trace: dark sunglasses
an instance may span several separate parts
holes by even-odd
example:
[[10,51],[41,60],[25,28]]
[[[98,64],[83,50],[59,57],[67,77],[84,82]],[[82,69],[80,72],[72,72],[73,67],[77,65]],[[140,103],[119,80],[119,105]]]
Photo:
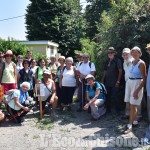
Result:
[[116,52],[114,52],[107,52],[107,54],[112,54]]
[[12,55],[6,55],[6,57],[12,57]]
[[88,56],[86,57],[83,56],[82,58],[84,59],[85,58],[90,58]]

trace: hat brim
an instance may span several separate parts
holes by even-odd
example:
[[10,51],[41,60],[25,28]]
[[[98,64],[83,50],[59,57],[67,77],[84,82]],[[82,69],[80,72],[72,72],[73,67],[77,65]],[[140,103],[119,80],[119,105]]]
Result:
[[11,55],[13,59],[14,57],[14,55],[12,54],[4,54],[3,58],[4,57],[5,59],[7,55]]

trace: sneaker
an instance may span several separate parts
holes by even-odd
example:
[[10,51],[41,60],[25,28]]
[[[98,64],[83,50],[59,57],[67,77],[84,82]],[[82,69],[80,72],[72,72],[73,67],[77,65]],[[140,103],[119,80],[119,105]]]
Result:
[[135,128],[139,126],[139,124],[132,124],[132,128],[133,127]]
[[127,134],[131,132],[132,132],[132,128],[128,128],[127,129],[126,128],[124,132],[122,133]]

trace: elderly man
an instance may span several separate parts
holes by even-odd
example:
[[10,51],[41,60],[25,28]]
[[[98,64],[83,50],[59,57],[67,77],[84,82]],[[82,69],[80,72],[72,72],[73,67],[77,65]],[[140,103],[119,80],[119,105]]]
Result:
[[107,112],[110,113],[111,111],[111,101],[113,101],[115,108],[117,114],[120,114],[120,102],[118,96],[119,88],[122,75],[122,63],[120,59],[116,57],[117,52],[116,51],[114,48],[115,47],[109,47],[107,51],[108,60],[105,63],[104,68],[104,72],[103,76],[102,81],[104,84],[107,90],[107,95],[106,102]]
[[80,105],[78,110],[76,111],[80,112],[82,111],[85,104],[85,77],[89,74],[95,75],[96,70],[95,67],[94,63],[90,62],[90,58],[88,54],[84,54],[83,53],[82,58],[83,61],[77,66],[76,70],[79,77],[79,95]]

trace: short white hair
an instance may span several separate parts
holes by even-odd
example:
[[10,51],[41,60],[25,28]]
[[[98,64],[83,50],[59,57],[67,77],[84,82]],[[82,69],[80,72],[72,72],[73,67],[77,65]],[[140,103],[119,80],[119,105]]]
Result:
[[67,59],[66,57],[66,62],[69,61],[71,61],[73,64],[73,58],[72,57],[68,57]]
[[23,86],[27,86],[29,91],[30,87],[30,83],[25,81],[26,82],[24,82],[21,84],[20,85],[21,89]]

